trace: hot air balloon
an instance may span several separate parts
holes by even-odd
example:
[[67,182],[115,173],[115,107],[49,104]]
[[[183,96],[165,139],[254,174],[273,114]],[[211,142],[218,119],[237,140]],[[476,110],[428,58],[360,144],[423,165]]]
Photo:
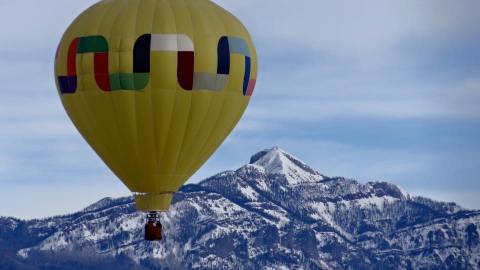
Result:
[[146,240],[160,240],[162,236],[158,213],[168,211],[173,195],[210,157],[232,131],[246,110],[254,90],[257,76],[257,57],[251,37],[241,22],[223,8],[208,0],[104,0],[92,6],[77,17],[64,34],[58,48],[55,63],[55,80],[64,108],[77,129],[102,160],[134,194],[137,210],[148,213],[145,236]]

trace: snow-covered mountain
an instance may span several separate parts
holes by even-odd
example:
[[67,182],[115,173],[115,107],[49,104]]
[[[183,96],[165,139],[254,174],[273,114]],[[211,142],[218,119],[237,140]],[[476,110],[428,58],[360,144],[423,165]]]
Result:
[[480,211],[466,210],[453,203],[443,203],[420,197],[414,197],[395,185],[383,182],[372,182],[364,184],[345,178],[324,176],[293,156],[278,148],[273,148],[253,155],[249,164],[235,171],[226,171],[197,184],[184,186],[176,196],[169,212],[162,217],[165,230],[164,242],[152,243],[143,241],[144,215],[136,212],[132,198],[104,199],[75,214],[39,220],[24,221],[12,218],[0,218],[0,269],[480,269]]

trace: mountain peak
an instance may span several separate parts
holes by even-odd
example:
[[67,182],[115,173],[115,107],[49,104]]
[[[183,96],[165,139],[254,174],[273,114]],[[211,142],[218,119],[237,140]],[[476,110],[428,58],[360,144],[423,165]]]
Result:
[[261,151],[253,155],[250,160],[250,164],[257,164],[258,166],[257,162],[258,162],[262,159],[263,159],[267,156],[281,155],[283,153],[287,153],[280,148],[281,147],[275,146],[275,147]]
[[324,178],[316,171],[294,156],[288,153],[279,147],[273,147],[273,148],[261,151],[251,157],[250,164],[262,167],[265,169],[266,174],[271,175],[278,175],[276,174],[284,175],[290,184],[296,184],[307,181],[314,182],[321,180]]

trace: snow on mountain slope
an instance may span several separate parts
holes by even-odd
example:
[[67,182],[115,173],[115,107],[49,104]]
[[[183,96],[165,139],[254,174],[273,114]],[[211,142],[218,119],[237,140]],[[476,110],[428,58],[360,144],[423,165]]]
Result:
[[[53,261],[85,268],[92,257],[98,256],[99,268],[136,269],[369,269],[480,269],[480,212],[466,210],[453,203],[443,203],[420,197],[413,197],[397,186],[383,182],[360,183],[356,181],[339,177],[332,178],[322,175],[295,157],[277,147],[254,154],[250,163],[234,171],[227,171],[211,177],[198,184],[184,186],[175,197],[169,213],[162,215],[166,238],[160,243],[143,242],[144,215],[136,212],[132,198],[104,199],[75,214],[41,220],[23,221],[10,218],[0,218],[0,250],[9,255],[3,265],[44,267]],[[74,254],[60,258],[54,254]]]
[[289,154],[277,147],[268,150],[262,151],[251,158],[250,164],[262,167],[267,175],[276,175],[284,177],[289,185],[296,185],[307,182],[318,182],[323,180],[323,176],[308,166],[297,158]]

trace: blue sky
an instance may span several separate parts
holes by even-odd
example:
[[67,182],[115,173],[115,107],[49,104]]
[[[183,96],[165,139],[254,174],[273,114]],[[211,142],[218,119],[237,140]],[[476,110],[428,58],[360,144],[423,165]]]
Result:
[[[196,182],[216,172],[237,168],[246,163],[254,152],[277,145],[299,157],[326,175],[352,177],[362,181],[385,180],[398,184],[411,193],[448,201],[455,201],[466,207],[480,209],[480,27],[480,1],[425,0],[386,1],[252,0],[235,1],[219,0],[217,2],[240,18],[249,29],[256,43],[260,62],[259,80],[255,96],[247,113],[234,132],[220,149],[190,181]],[[57,43],[66,27],[78,14],[96,1],[27,0],[17,1],[0,0],[0,199],[0,215],[28,218],[67,213],[77,210],[105,196],[121,196],[130,194],[98,158],[78,134],[64,112],[58,97],[53,78],[53,58]]]

